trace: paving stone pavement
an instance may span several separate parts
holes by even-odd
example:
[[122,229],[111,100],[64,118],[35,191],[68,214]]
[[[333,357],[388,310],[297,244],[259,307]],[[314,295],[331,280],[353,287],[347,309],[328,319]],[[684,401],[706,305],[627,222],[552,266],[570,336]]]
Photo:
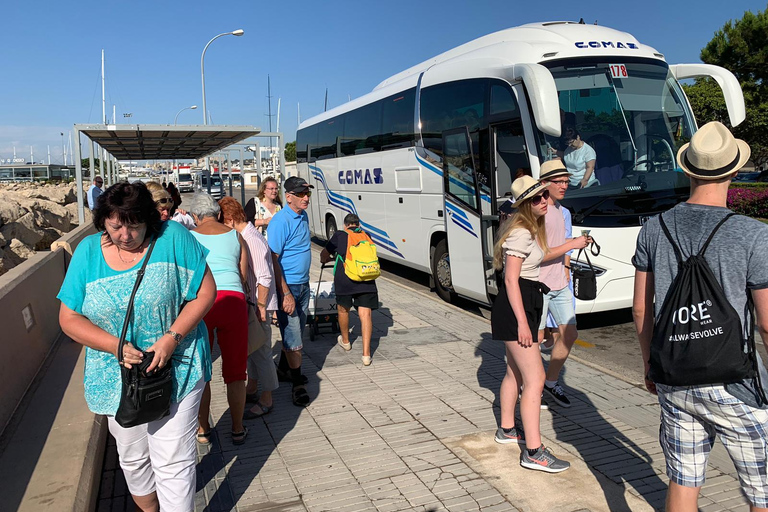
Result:
[[[503,344],[491,340],[489,321],[467,313],[425,294],[381,278],[378,284],[382,307],[374,313],[373,365],[362,367],[359,328],[353,331],[353,349],[347,353],[335,344],[336,335],[326,331],[313,342],[305,341],[303,371],[309,378],[308,391],[314,402],[304,410],[290,404],[290,385],[284,384],[274,393],[275,409],[263,418],[247,422],[249,433],[245,445],[235,448],[230,439],[231,426],[219,358],[214,361],[212,416],[215,432],[211,447],[199,447],[196,511],[319,511],[514,511],[519,509],[443,444],[442,439],[484,432],[492,435],[498,423],[498,388],[505,371]],[[658,407],[655,398],[640,388],[594,366],[569,359],[561,381],[574,405],[569,410],[554,406],[541,414],[542,436],[554,440],[568,452],[564,457],[583,459],[593,472],[600,473],[656,508],[662,508],[668,484],[658,440]],[[743,510],[747,507],[730,460],[719,442],[711,457],[699,507],[704,512]],[[110,436],[98,504],[98,511],[133,510]]]

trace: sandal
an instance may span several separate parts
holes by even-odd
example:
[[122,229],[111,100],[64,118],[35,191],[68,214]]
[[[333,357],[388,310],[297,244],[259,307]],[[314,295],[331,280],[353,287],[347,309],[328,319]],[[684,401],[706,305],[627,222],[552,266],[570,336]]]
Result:
[[232,440],[232,441],[234,445],[240,445],[244,444],[248,433],[248,429],[245,427],[243,427],[243,431],[238,433],[231,432]]
[[206,446],[211,444],[211,437],[213,432],[212,428],[206,432],[201,433],[197,433],[197,442],[201,445],[202,445]]
[[254,407],[250,409],[245,410],[243,418],[247,420],[255,419],[263,416],[269,413],[274,408],[274,404],[270,406],[265,406],[257,401]]
[[301,386],[294,386],[292,392],[292,400],[293,404],[300,407],[304,407],[308,406],[311,400],[305,388],[302,384]]

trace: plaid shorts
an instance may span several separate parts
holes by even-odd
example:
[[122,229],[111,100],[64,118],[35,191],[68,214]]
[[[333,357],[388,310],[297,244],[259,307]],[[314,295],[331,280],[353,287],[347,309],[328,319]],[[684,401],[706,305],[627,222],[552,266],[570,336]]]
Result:
[[657,384],[658,398],[661,408],[660,443],[665,455],[668,476],[671,481],[686,487],[699,487],[704,484],[707,460],[717,435],[732,459],[745,495],[755,507],[768,507],[768,410],[757,409],[749,406],[726,391],[722,385],[686,387],[676,387]]

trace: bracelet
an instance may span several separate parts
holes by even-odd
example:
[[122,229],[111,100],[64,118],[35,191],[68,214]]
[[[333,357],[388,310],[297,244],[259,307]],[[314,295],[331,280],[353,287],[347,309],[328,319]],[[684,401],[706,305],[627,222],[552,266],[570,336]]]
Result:
[[565,265],[563,266],[567,269],[571,269],[571,267],[567,265]]
[[183,338],[181,334],[171,330],[168,330],[163,334],[171,336],[175,341],[177,345],[180,343]]
[[260,307],[265,307],[268,305],[265,303],[257,302],[257,306]]

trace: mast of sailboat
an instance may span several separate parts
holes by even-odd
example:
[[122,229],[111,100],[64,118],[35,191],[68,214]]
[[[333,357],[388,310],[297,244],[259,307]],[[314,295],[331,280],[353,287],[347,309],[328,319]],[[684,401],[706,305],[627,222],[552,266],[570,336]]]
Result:
[[102,118],[103,124],[107,124],[106,112],[105,99],[105,64],[104,49],[102,49],[101,56],[101,72],[102,94]]

